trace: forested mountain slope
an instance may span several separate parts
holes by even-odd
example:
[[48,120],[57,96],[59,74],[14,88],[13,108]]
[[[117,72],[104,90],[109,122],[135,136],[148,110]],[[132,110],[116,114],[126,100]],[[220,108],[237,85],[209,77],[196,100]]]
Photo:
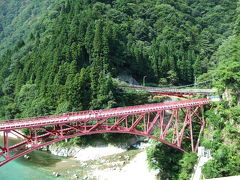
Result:
[[[240,170],[239,166],[240,158],[240,140],[239,136],[240,132],[240,56],[240,46],[239,15],[235,20],[231,35],[231,36],[225,40],[223,44],[213,53],[211,59],[215,61],[216,65],[212,66],[208,71],[208,73],[203,74],[200,78],[207,78],[213,80],[212,86],[219,90],[219,94],[223,94],[223,100],[216,104],[212,104],[210,109],[206,109],[205,115],[207,124],[204,133],[201,144],[204,147],[211,150],[212,159],[205,164],[202,169],[202,172],[205,178],[214,178],[231,176],[240,175]],[[148,150],[148,158],[150,166],[160,170],[161,178],[164,178],[186,180],[190,179],[192,170],[197,160],[196,154],[186,153],[183,154],[170,148],[165,145],[158,142],[154,142],[152,147]]]
[[41,24],[42,19],[47,16],[52,17],[56,16],[57,12],[56,6],[52,6],[56,0],[40,0],[42,1],[34,0],[0,0],[0,55],[8,49],[16,45],[18,41],[22,39],[26,39],[30,37],[30,33],[36,28],[37,31],[38,25]]
[[219,60],[219,64],[216,69],[212,70],[209,72],[215,79],[214,84],[224,96],[224,101],[214,106],[214,109],[207,111],[207,117],[208,125],[205,131],[205,137],[214,137],[211,139],[205,138],[203,142],[204,146],[212,150],[213,159],[208,162],[203,168],[203,172],[206,178],[211,178],[227,176],[238,175],[240,174],[239,161],[240,163],[240,140],[239,136],[240,132],[240,67],[240,43],[239,24],[235,22],[235,32],[233,36],[229,37],[217,51],[214,56]]
[[[174,1],[166,1],[162,0],[154,1],[147,0],[143,1],[118,0],[112,1],[78,0],[68,0],[59,2],[52,1],[43,3],[32,2],[28,14],[32,17],[35,12],[30,11],[31,7],[39,7],[46,8],[48,4],[55,8],[48,13],[34,26],[27,26],[32,27],[31,32],[27,30],[28,34],[23,33],[22,38],[15,46],[2,56],[0,61],[2,65],[1,72],[1,117],[8,118],[37,115],[76,110],[103,108],[116,106],[116,95],[112,87],[111,76],[115,77],[122,73],[130,74],[137,79],[141,80],[144,75],[148,75],[147,80],[164,85],[175,84],[173,85],[193,83],[194,78],[207,71],[207,67],[212,63],[211,55],[223,41],[232,31],[232,25],[234,21],[237,0],[211,1],[192,1],[188,0]],[[13,23],[18,21],[14,18],[14,12],[20,15],[24,13],[27,9],[16,7],[27,5],[26,1],[18,1],[14,7],[14,0],[7,3],[2,1],[6,8],[16,8],[17,11],[4,11],[5,16]],[[14,32],[14,27],[9,25],[9,21],[3,21],[4,32]],[[1,47],[6,41],[2,40],[0,44]]]

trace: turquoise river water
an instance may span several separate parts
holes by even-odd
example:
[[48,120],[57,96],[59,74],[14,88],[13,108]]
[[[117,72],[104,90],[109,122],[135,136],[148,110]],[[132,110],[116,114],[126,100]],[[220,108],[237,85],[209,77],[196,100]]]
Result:
[[[30,153],[29,152],[30,159],[20,158],[12,161],[0,167],[0,179],[3,180],[57,180],[64,180],[64,179],[60,177],[56,178],[49,169],[52,167],[54,167],[56,163],[60,162],[63,158],[56,156],[50,154],[50,153],[42,151],[35,151]],[[10,140],[10,143],[15,143],[13,142],[17,140]],[[2,143],[2,137],[0,137],[0,143]]]

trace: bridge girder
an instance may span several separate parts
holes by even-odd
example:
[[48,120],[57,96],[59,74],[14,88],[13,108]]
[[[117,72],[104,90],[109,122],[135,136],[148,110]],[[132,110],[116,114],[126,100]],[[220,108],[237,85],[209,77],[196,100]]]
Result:
[[[1,159],[0,166],[1,166],[12,160],[16,159],[23,156],[28,153],[47,145],[58,142],[62,140],[78,136],[103,133],[125,133],[139,135],[155,139],[174,148],[178,149],[181,151],[189,151],[187,147],[191,147],[190,151],[195,152],[197,151],[202,133],[205,126],[205,120],[203,116],[203,106],[209,103],[208,101],[204,103],[193,103],[187,106],[169,106],[166,108],[155,108],[148,112],[142,111],[142,112],[135,110],[138,108],[132,108],[132,113],[119,115],[110,114],[109,116],[90,116],[92,117],[83,119],[70,113],[65,115],[66,119],[63,121],[55,122],[52,124],[45,125],[44,123],[33,126],[13,126],[16,128],[4,129],[0,129],[3,133],[3,144],[0,148],[0,155]],[[19,138],[19,143],[12,145],[9,144],[9,134],[13,134]],[[16,130],[22,129],[24,128],[29,129],[29,135],[25,135]],[[109,110],[107,111],[111,112],[113,111]]]

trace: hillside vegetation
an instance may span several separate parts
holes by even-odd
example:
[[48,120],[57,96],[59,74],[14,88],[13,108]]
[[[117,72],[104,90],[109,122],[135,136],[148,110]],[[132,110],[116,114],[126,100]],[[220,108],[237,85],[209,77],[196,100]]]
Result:
[[[216,79],[214,85],[219,89],[220,93],[224,92],[225,100],[218,104],[214,106],[214,109],[208,111],[207,116],[208,126],[205,132],[207,138],[204,139],[203,144],[208,148],[212,150],[213,159],[208,162],[203,168],[203,173],[206,178],[211,178],[228,176],[239,175],[240,173],[240,167],[239,165],[240,159],[240,101],[240,56],[239,47],[240,49],[240,36],[239,31],[236,31],[234,35],[229,38],[219,49],[216,53],[216,57],[218,58],[220,62],[218,67],[210,72]],[[209,137],[213,137],[209,139]]]
[[[11,1],[7,2],[1,1],[5,10],[1,12],[1,18],[6,16],[6,21],[1,22],[3,31],[0,46],[5,45],[5,41],[11,41],[11,34],[19,34],[18,30],[22,29],[23,35],[16,35],[15,45],[8,49],[6,53],[0,59],[1,66],[0,75],[1,91],[0,105],[1,103],[0,116],[5,119],[20,117],[41,115],[88,109],[108,108],[127,105],[126,101],[122,100],[113,87],[111,78],[123,73],[128,74],[140,81],[147,74],[147,81],[167,85],[176,85],[193,83],[195,78],[207,71],[209,67],[213,67],[218,61],[212,55],[219,46],[233,31],[232,25],[236,17],[236,8],[237,0],[209,1],[193,1],[189,0],[173,1],[166,1],[162,0],[154,1],[147,0],[143,1],[118,0],[112,1],[78,0],[55,1],[33,2],[29,4],[25,1]],[[35,22],[33,14],[45,14],[39,17],[34,26],[29,21]],[[50,10],[44,12],[44,7]],[[15,27],[12,22],[18,22]],[[35,13],[34,9],[39,9]]]
[[40,0],[42,1],[34,0],[0,0],[0,56],[8,49],[15,45],[20,40],[29,38],[29,35],[31,32],[34,33],[35,29],[37,30],[42,20],[47,16],[53,16],[56,11],[54,7],[55,0]]

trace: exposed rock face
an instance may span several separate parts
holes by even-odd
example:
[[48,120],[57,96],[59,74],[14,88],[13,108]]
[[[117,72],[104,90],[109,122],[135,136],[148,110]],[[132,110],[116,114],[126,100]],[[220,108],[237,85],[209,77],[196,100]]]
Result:
[[[83,160],[83,162],[86,158],[86,154],[89,154],[88,151],[92,151],[91,156],[87,157],[87,159],[95,159],[99,158],[103,156],[109,155],[122,152],[127,150],[130,146],[134,146],[132,145],[138,146],[138,142],[144,141],[145,137],[139,136],[133,136],[133,137],[126,140],[126,142],[117,144],[116,146],[106,145],[108,144],[102,144],[95,147],[82,147],[75,145],[71,145],[64,147],[58,144],[52,144],[46,147],[43,147],[42,150],[50,151],[53,155],[55,155],[65,157],[74,157],[80,160]],[[100,152],[103,151],[103,150],[108,152]]]
[[239,89],[236,93],[236,96],[238,105],[240,105],[240,91]]
[[232,90],[230,89],[225,89],[225,92],[223,94],[223,99],[230,102],[232,101],[232,95],[231,97]]
[[139,84],[132,76],[126,75],[120,75],[116,78],[120,81],[123,81],[129,84],[134,85],[139,85]]
[[240,91],[234,91],[231,89],[226,88],[224,92],[222,97],[223,97],[224,100],[228,101],[230,105],[233,103],[234,99],[236,100],[239,105],[240,103]]
[[48,149],[52,154],[59,156],[68,157],[72,157],[76,155],[74,154],[76,154],[81,150],[80,147],[74,146],[64,147],[54,144],[53,144],[49,146]]

